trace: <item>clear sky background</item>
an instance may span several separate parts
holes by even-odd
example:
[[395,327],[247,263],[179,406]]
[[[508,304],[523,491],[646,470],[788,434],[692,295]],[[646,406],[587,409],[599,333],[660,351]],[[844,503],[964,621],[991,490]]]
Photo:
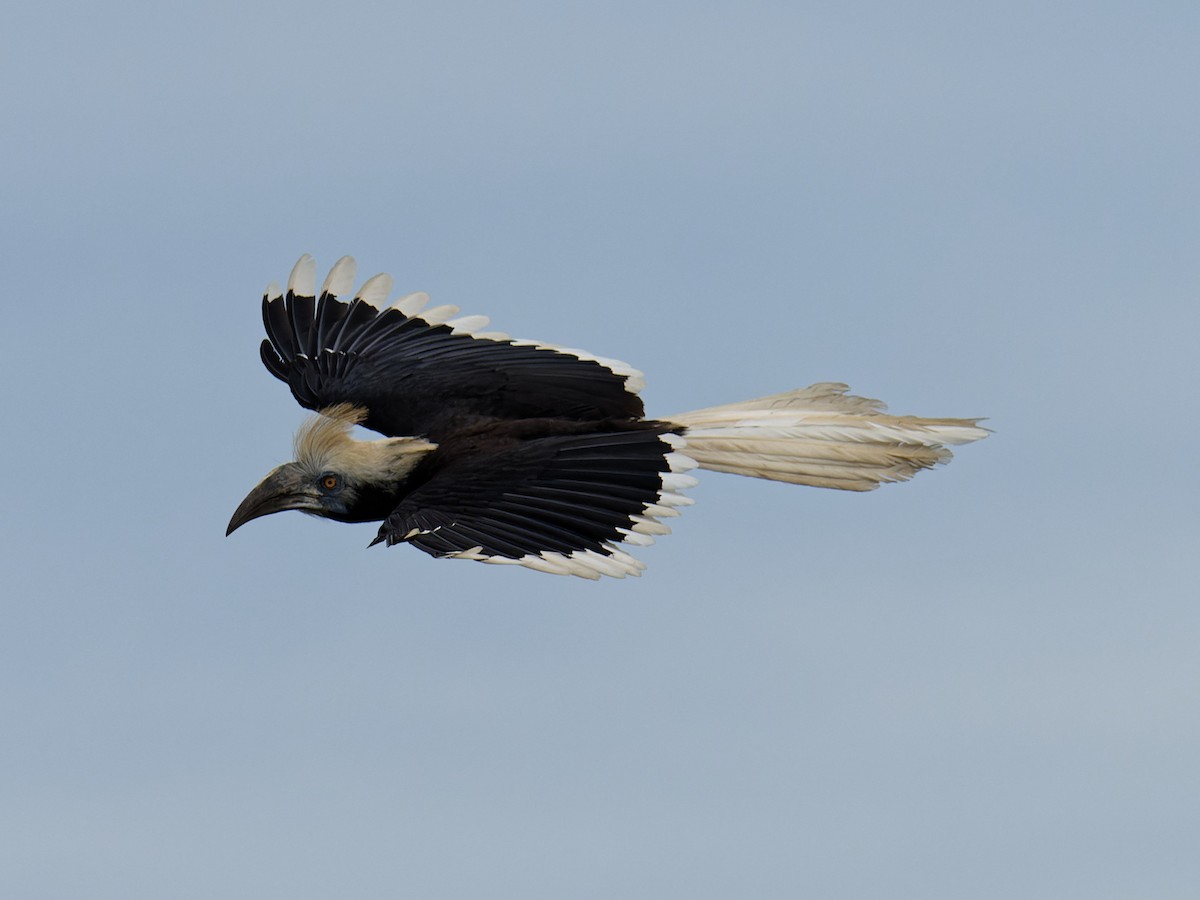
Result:
[[[1192,2],[1052,3],[994,3],[23,3],[6,10],[0,40],[0,237],[5,275],[0,747],[0,896],[16,898],[997,898],[1194,898],[1200,878],[1200,644],[1197,339],[1200,334],[1200,6]],[[627,360],[648,373],[647,408],[660,415],[835,379],[906,414],[989,417],[996,434],[939,471],[861,496],[707,474],[640,580],[588,582],[366,546],[376,530],[281,514],[223,537],[236,503],[269,468],[287,458],[302,411],[258,362],[260,293],[307,251],[325,268],[344,252],[441,302],[490,315],[498,329]]]

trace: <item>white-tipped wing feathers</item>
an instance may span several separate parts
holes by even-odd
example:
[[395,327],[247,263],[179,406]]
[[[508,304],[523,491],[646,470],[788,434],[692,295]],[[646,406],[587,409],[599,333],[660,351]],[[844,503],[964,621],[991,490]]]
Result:
[[330,294],[335,297],[343,297],[349,295],[353,288],[356,272],[356,262],[351,256],[342,256],[334,265],[329,272],[321,288],[321,294]]
[[[645,386],[644,373],[619,360],[594,355],[580,349],[563,347],[539,341],[511,338],[507,333],[485,330],[491,321],[486,316],[476,315],[457,316],[461,309],[453,305],[444,305],[425,309],[430,299],[425,292],[415,292],[398,298],[391,306],[407,316],[419,318],[432,325],[449,324],[457,334],[464,334],[479,339],[547,350],[597,363],[626,380],[626,390],[637,395]],[[356,270],[355,259],[343,255],[330,271],[322,289],[337,297],[349,295]],[[358,291],[357,298],[380,310],[386,308],[394,283],[391,275],[380,273],[366,280]],[[317,263],[311,255],[304,254],[296,264],[288,281],[288,290],[301,295],[312,295]]]
[[316,271],[316,263],[314,258],[307,254],[303,254],[290,272],[287,284],[287,291],[298,296],[312,297],[315,293]]
[[393,304],[393,307],[406,316],[412,317],[418,315],[430,301],[429,295],[424,292],[414,292],[398,298]]
[[[456,305],[430,306],[426,293],[411,293],[390,302],[394,281],[385,273],[367,279],[354,294],[355,262],[348,255],[335,262],[317,295],[315,261],[306,254],[295,264],[284,291],[272,283],[261,303],[267,338],[259,348],[264,364],[304,407],[325,412],[299,432],[295,462],[277,471],[298,471],[304,498],[320,489],[319,509],[307,498],[301,508],[289,493],[286,506],[349,522],[382,521],[375,543],[410,543],[427,553],[594,579],[638,575],[645,565],[629,553],[670,532],[664,523],[693,502],[683,492],[697,483],[689,470],[700,468],[810,486],[865,492],[950,460],[950,447],[978,440],[989,434],[976,420],[889,415],[881,401],[850,395],[845,384],[829,383],[659,419],[646,419],[638,393],[645,383],[642,373],[625,362],[543,342],[511,339],[481,315],[460,315]],[[356,423],[388,436],[381,441],[357,441],[348,433]],[[249,517],[240,507],[229,530]]]
[[379,310],[385,308],[394,285],[392,277],[385,273],[380,273],[366,280],[358,291],[357,298]]
[[270,287],[262,305],[267,338],[260,351],[265,367],[289,386],[300,405],[316,411],[344,401],[368,410],[365,426],[389,436],[409,435],[444,436],[466,418],[495,420],[557,418],[586,421],[641,419],[645,412],[637,393],[642,384],[641,374],[622,362],[536,342],[511,340],[507,334],[490,328],[486,316],[461,314],[455,305],[430,306],[424,293],[409,294],[388,305],[394,283],[386,273],[367,279],[353,296],[354,260],[345,256],[334,265],[317,296],[315,261],[306,254],[295,264],[284,293]]

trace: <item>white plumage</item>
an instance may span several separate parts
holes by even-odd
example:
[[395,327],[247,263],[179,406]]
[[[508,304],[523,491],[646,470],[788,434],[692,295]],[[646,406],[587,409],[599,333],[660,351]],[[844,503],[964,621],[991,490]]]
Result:
[[742,402],[666,417],[667,421],[685,426],[686,452],[701,468],[796,484],[855,491],[870,491],[883,483],[907,480],[919,471],[949,461],[952,455],[946,445],[959,445],[984,438],[989,433],[973,419],[926,418],[888,415],[883,402],[848,394],[848,385],[822,382],[809,387]]

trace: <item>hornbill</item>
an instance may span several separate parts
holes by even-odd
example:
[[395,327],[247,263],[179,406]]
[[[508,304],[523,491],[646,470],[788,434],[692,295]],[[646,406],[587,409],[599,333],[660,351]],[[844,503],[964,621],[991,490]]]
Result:
[[[971,442],[988,434],[974,419],[935,419],[888,415],[882,402],[849,395],[845,384],[824,383],[763,398],[655,419],[644,418],[642,373],[622,362],[486,330],[486,317],[459,317],[453,305],[425,309],[429,297],[418,292],[388,304],[393,279],[381,274],[366,281],[351,299],[356,263],[343,256],[316,292],[314,259],[304,254],[295,266],[284,291],[269,285],[261,303],[267,338],[261,345],[262,361],[304,407],[318,412],[295,434],[295,459],[272,470],[236,508],[226,534],[255,518],[290,509],[344,522],[382,522],[372,545],[407,543],[437,557],[469,559],[591,578],[640,574],[645,565],[626,551],[669,531],[661,522],[692,502],[681,492],[696,483],[688,471],[697,467],[791,483],[864,492],[951,459],[947,446]],[[350,434],[356,424],[381,433],[382,440],[358,440]]]

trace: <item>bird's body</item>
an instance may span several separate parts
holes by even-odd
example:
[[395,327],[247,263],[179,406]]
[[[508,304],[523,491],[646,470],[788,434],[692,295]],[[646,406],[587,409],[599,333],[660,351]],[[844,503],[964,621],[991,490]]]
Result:
[[[354,263],[346,256],[335,265],[319,294],[315,291],[315,263],[305,255],[294,268],[285,293],[272,285],[263,298],[263,362],[303,406],[319,412],[295,436],[296,460],[272,471],[235,512],[227,533],[259,516],[292,508],[344,522],[382,521],[375,543],[410,543],[436,556],[524,565],[542,571],[593,578],[639,574],[644,565],[625,549],[649,543],[669,530],[659,522],[692,502],[681,493],[696,482],[687,472],[696,466],[775,480],[855,491],[870,490],[950,459],[946,444],[966,443],[987,435],[975,420],[898,417],[884,414],[882,403],[848,395],[844,384],[822,384],[765,398],[655,420],[644,418],[641,373],[618,361],[485,331],[483,317],[454,318],[455,307],[424,309],[425,295],[407,295],[388,307],[391,278],[375,275],[349,303],[339,299],[352,289]],[[360,424],[387,436],[373,441],[354,440],[349,431]]]

